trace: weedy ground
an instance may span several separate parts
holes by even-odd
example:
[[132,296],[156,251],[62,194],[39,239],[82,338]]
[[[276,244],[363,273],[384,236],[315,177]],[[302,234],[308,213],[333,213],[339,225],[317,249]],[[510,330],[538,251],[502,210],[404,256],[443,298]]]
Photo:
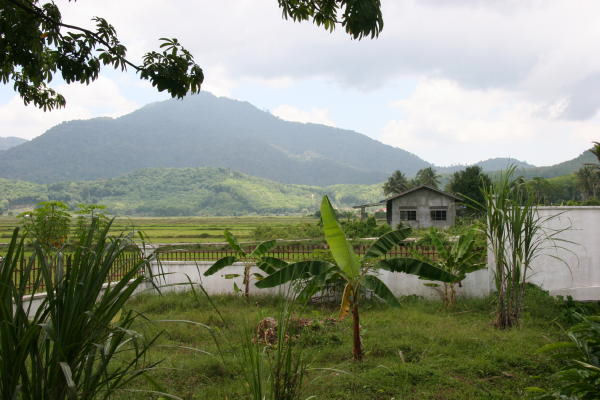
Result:
[[[444,309],[440,302],[411,297],[403,298],[401,308],[392,308],[370,301],[362,306],[362,332],[365,354],[364,362],[357,363],[351,360],[351,329],[349,320],[333,323],[327,319],[336,317],[337,307],[326,304],[296,307],[294,316],[315,320],[313,325],[302,330],[293,338],[310,366],[300,398],[331,399],[461,399],[524,399],[527,386],[547,386],[557,366],[548,356],[537,352],[541,346],[561,338],[564,311],[564,305],[538,290],[529,290],[523,322],[520,327],[502,332],[491,325],[494,307],[491,299],[462,300],[451,310]],[[227,323],[223,323],[206,298],[187,293],[139,296],[129,303],[129,307],[144,314],[147,319],[138,325],[139,330],[149,336],[163,332],[149,356],[150,360],[163,360],[158,369],[150,373],[150,380],[139,379],[131,384],[131,388],[151,390],[161,389],[185,399],[248,399],[237,359],[239,355],[242,333],[245,328],[253,329],[263,317],[277,317],[283,301],[275,297],[253,297],[247,302],[243,297],[217,296],[212,299]],[[148,393],[129,392],[122,394],[122,399],[153,398]],[[216,333],[216,343],[208,328],[182,321],[194,321],[210,326]],[[174,319],[181,322],[158,322]]]

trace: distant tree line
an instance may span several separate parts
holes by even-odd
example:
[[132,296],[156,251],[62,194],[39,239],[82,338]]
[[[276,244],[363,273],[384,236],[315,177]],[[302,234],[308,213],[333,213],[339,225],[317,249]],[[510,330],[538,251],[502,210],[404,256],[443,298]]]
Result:
[[[600,205],[600,142],[594,142],[594,146],[590,151],[598,158],[598,163],[590,163],[583,166],[574,175],[567,175],[550,178],[534,177],[527,180],[523,177],[516,179],[515,183],[521,185],[528,196],[532,196],[537,204],[544,205],[555,205],[559,204],[574,205]],[[482,203],[483,199],[482,188],[490,185],[495,174],[488,175],[478,166],[471,166],[452,174],[448,183],[444,189],[449,192],[453,193],[478,203]],[[417,186],[424,185],[439,189],[440,177],[432,167],[419,170],[414,179],[407,178],[405,174],[398,170],[393,173],[383,185],[383,190],[386,196],[391,196],[402,193]]]

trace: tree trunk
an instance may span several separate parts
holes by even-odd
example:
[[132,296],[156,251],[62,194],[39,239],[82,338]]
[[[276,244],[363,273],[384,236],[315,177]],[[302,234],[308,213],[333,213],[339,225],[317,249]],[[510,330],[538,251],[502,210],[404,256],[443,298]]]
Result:
[[250,277],[250,266],[246,265],[245,264],[244,271],[243,283],[244,285],[244,293],[246,298],[249,298]]
[[354,302],[352,310],[353,320],[353,357],[355,361],[361,361],[363,356],[362,349],[360,334],[360,326],[359,311],[357,302]]

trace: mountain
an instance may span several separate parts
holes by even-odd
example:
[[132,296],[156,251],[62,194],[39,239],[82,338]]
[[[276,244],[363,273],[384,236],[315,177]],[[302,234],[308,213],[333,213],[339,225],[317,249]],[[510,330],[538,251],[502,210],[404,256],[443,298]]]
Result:
[[120,118],[102,118],[64,122],[50,129],[42,135],[22,145],[0,152],[0,177],[44,183],[85,180],[115,177],[142,168],[223,167],[285,183],[320,185],[343,184],[370,184],[384,181],[394,170],[400,169],[410,176],[430,164],[411,153],[379,142],[356,132],[319,125],[284,121],[247,103],[215,96],[206,92],[181,100],[171,100],[151,104]]
[[28,140],[17,137],[0,137],[0,151],[2,150],[6,150],[26,142]]
[[537,167],[533,168],[521,168],[517,170],[518,174],[528,178],[538,177],[549,178],[572,174],[582,167],[586,164],[594,163],[598,163],[598,160],[595,155],[588,150],[584,152],[576,158],[550,166]]
[[[478,162],[472,165],[481,167],[484,172],[493,172],[503,170],[513,165],[520,169],[526,169],[535,168],[535,166],[523,161],[518,160],[513,158],[492,158],[482,161]],[[435,167],[436,171],[441,174],[450,174],[462,170],[471,165],[453,165],[454,166],[442,167]]]
[[139,170],[117,178],[87,181],[41,184],[0,178],[0,214],[9,211],[16,213],[31,208],[40,201],[55,200],[63,201],[73,206],[79,203],[99,203],[107,206],[110,213],[118,215],[169,216],[275,214],[305,214],[315,212],[323,195],[327,193],[338,208],[380,200],[383,196],[381,185],[336,185],[329,187],[285,184],[251,176],[223,168],[164,168]]

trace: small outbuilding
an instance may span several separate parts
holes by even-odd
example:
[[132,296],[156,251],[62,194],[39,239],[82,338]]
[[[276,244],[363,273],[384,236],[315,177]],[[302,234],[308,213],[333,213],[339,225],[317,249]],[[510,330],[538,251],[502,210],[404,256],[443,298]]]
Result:
[[446,228],[454,225],[456,217],[457,203],[461,203],[462,199],[450,193],[445,192],[429,186],[423,185],[409,189],[402,193],[393,196],[385,200],[387,218],[388,224],[394,228],[400,223],[416,228],[426,228],[431,227]]

